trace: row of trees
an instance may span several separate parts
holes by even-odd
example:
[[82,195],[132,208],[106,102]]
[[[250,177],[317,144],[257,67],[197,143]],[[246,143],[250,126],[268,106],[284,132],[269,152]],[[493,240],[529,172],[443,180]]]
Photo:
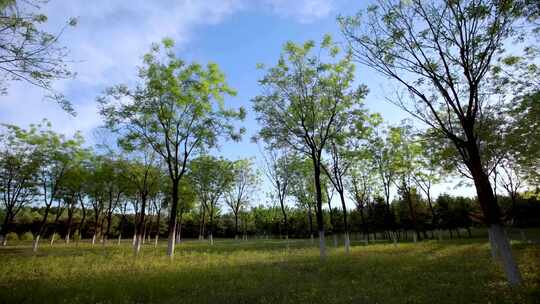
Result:
[[[236,232],[238,232],[238,216],[245,208],[257,184],[257,174],[251,160],[232,161],[203,154],[192,160],[186,168],[186,179],[178,184],[179,207],[176,213],[170,212],[171,182],[167,177],[165,165],[157,159],[156,153],[149,149],[133,150],[128,146],[122,148],[120,154],[98,154],[82,147],[83,139],[78,133],[72,138],[67,138],[51,130],[50,124],[44,120],[43,124],[33,126],[28,130],[6,125],[1,138],[3,149],[0,158],[0,187],[2,196],[3,220],[0,232],[5,246],[7,241],[6,234],[15,229],[14,224],[19,213],[33,205],[39,208],[39,221],[30,224],[34,239],[33,250],[37,251],[40,239],[43,235],[52,235],[51,244],[59,227],[68,243],[74,232],[90,231],[93,245],[99,238],[104,243],[114,235],[120,238],[128,223],[129,216],[134,222],[134,250],[139,251],[141,241],[147,230],[147,217],[149,210],[155,219],[155,226],[159,228],[162,219],[171,214],[180,219],[180,225],[184,213],[192,209],[197,201],[204,218],[206,213],[210,215],[209,232],[212,237],[213,216],[222,200],[231,208],[236,218]],[[156,243],[159,234],[155,233]],[[113,220],[119,220],[114,226]]]
[[[339,57],[339,49],[327,35],[317,49],[312,41],[301,44],[287,43],[277,65],[267,69],[260,83],[265,90],[252,101],[261,129],[258,135],[272,155],[281,155],[282,162],[287,163],[292,151],[310,163],[309,175],[313,181],[315,200],[314,206],[319,234],[321,258],[325,256],[323,209],[324,186],[322,181],[325,175],[339,195],[342,206],[345,231],[345,245],[348,249],[348,226],[344,190],[348,179],[353,181],[354,200],[359,205],[371,190],[370,176],[375,171],[387,206],[387,227],[391,236],[396,234],[390,210],[390,194],[393,187],[404,197],[413,227],[419,237],[418,215],[412,200],[416,187],[425,193],[432,211],[431,186],[441,175],[435,171],[441,165],[471,179],[476,190],[482,219],[488,226],[494,256],[500,256],[510,284],[521,284],[521,276],[502,226],[505,219],[495,194],[495,187],[501,175],[506,175],[502,186],[510,193],[515,193],[516,179],[526,180],[529,186],[538,186],[537,174],[538,152],[529,148],[538,144],[539,132],[521,128],[521,124],[536,125],[538,121],[538,69],[535,63],[537,49],[523,37],[537,33],[538,7],[526,1],[403,1],[381,0],[357,15],[338,19],[347,42],[346,54]],[[401,86],[389,100],[426,125],[423,134],[414,136],[409,128],[382,128],[383,136],[375,136],[379,122],[376,115],[367,113],[361,104],[367,90],[364,86],[354,87],[354,61],[364,64]],[[273,175],[281,175],[281,182],[274,178],[276,189],[291,176],[271,164]],[[523,53],[516,54],[504,48],[509,43],[523,46]],[[304,189],[293,189],[300,198]],[[357,171],[353,166],[361,163]]]
[[[475,187],[481,212],[475,215],[488,225],[491,245],[495,256],[500,256],[510,283],[519,285],[521,277],[502,226],[507,218],[515,219],[515,215],[503,213],[497,200],[496,186],[501,185],[516,203],[521,186],[538,186],[538,149],[539,135],[535,126],[538,122],[538,73],[536,48],[538,8],[534,1],[506,0],[420,1],[380,0],[357,15],[338,19],[347,42],[345,55],[328,35],[324,38],[318,49],[312,40],[302,44],[287,43],[277,64],[265,70],[260,82],[263,92],[252,101],[261,128],[255,139],[264,143],[267,175],[276,189],[274,196],[279,203],[286,236],[288,232],[287,200],[292,198],[314,211],[319,237],[320,256],[325,257],[325,226],[323,206],[335,190],[340,203],[346,251],[349,250],[349,219],[347,200],[352,200],[362,210],[380,192],[384,200],[386,234],[393,239],[398,237],[396,222],[392,214],[391,192],[396,189],[403,200],[416,236],[420,238],[421,216],[414,203],[418,191],[424,192],[434,225],[440,225],[431,196],[431,188],[447,171],[456,172],[470,179]],[[161,191],[168,202],[168,256],[173,256],[181,204],[181,184],[187,181],[193,156],[204,154],[224,139],[239,140],[244,130],[234,123],[244,118],[245,110],[225,108],[224,99],[236,93],[226,83],[223,74],[215,64],[201,65],[182,61],[173,54],[173,41],[165,39],[161,45],[153,45],[139,70],[139,83],[134,86],[118,85],[110,88],[98,100],[106,126],[118,140],[121,147],[142,165],[133,183],[138,190],[140,205],[139,225],[144,222],[145,210],[152,192],[155,163],[166,172],[166,191]],[[367,112],[362,103],[368,88],[355,85],[355,61],[364,64],[398,84],[400,88],[389,100],[426,125],[419,133],[408,127],[382,127],[381,116]],[[206,161],[200,164],[201,172],[213,172],[211,177],[193,175],[193,187],[209,216],[210,237],[213,232],[213,212],[216,202],[224,197],[226,176],[221,165],[209,166]],[[43,202],[47,211],[57,197],[60,186],[57,178],[65,173],[65,168],[53,166],[54,170],[42,170]],[[26,186],[14,190],[3,190],[9,200],[34,196],[33,187]],[[33,30],[33,22],[8,24],[10,30],[27,26],[35,37],[51,37]],[[107,185],[109,202],[119,197],[118,182]],[[226,195],[232,210],[236,210],[242,195]],[[29,167],[49,168],[49,162],[29,160]],[[17,130],[24,137],[35,138],[33,131]],[[32,149],[23,148],[23,157],[33,159]],[[1,7],[4,14],[15,6],[12,1]],[[30,21],[41,22],[43,18],[34,15]],[[41,227],[35,237],[36,247],[42,231]],[[48,210],[41,226],[45,226]]]
[[[182,196],[193,198],[186,204],[181,203],[183,212],[179,217],[179,232],[178,239],[206,239],[212,244],[214,236],[222,238],[267,238],[313,238],[316,231],[313,220],[314,216],[314,208],[300,203],[285,208],[288,220],[288,227],[284,226],[281,208],[277,205],[243,206],[237,212],[223,200],[218,201],[210,215],[210,210],[196,200],[196,196],[183,186]],[[134,213],[135,208],[139,209],[136,200],[126,193],[120,199],[118,205],[114,206],[109,224],[107,206],[96,210],[90,202],[84,201],[74,207],[67,202],[51,208],[46,230],[43,236],[48,238],[51,244],[62,239],[67,245],[74,240],[78,243],[82,239],[90,239],[92,243],[111,244],[111,240],[115,238],[114,244],[120,245],[123,239],[132,237],[133,246],[141,247],[136,243],[137,230],[141,231],[141,243],[147,242],[157,246],[160,238],[166,235],[166,223],[163,219],[168,216],[166,202],[151,198],[141,229],[138,219],[140,212]],[[403,240],[440,239],[448,237],[471,237],[471,227],[482,227],[482,222],[476,216],[479,212],[477,200],[465,197],[456,197],[444,194],[433,200],[432,211],[427,201],[414,192],[412,199],[416,215],[416,224],[411,219],[408,199],[401,196],[391,202],[391,215],[395,232],[395,241]],[[394,241],[388,233],[386,204],[383,197],[376,197],[364,207],[351,208],[349,216],[350,233],[356,235],[356,239],[368,243],[375,240]],[[539,227],[540,204],[536,196],[531,193],[526,197],[519,198],[515,207],[509,196],[498,196],[503,212],[510,213],[512,209],[516,214],[513,228]],[[14,221],[10,223],[10,231],[7,236],[8,240],[31,240],[33,236],[31,231],[37,231],[47,207],[25,206],[17,214]],[[339,235],[345,230],[342,210],[329,204],[333,209],[325,208],[323,215],[326,233],[333,236],[334,246],[338,246]],[[4,219],[5,213],[0,209],[0,219]],[[415,229],[420,230],[420,238],[416,233]],[[521,237],[525,240],[527,236],[523,233]]]

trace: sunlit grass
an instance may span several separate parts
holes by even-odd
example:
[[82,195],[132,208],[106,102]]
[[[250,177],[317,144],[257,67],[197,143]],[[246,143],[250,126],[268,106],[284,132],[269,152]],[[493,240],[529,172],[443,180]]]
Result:
[[502,271],[490,258],[488,245],[484,239],[460,240],[440,242],[433,241],[400,244],[396,247],[386,243],[364,245],[360,242],[353,242],[352,252],[348,257],[341,248],[329,247],[329,256],[324,262],[320,261],[317,248],[308,240],[291,240],[288,245],[282,240],[253,240],[247,241],[217,240],[214,247],[203,241],[190,241],[179,244],[174,260],[165,257],[166,243],[160,243],[157,249],[151,244],[145,245],[139,257],[135,259],[128,239],[119,247],[114,241],[105,246],[85,243],[68,245],[58,244],[53,247],[44,244],[37,255],[32,254],[28,243],[0,249],[0,259],[2,267],[0,274],[0,303],[266,303],[536,303],[540,297],[540,245],[513,243],[526,284],[522,288],[512,289],[506,285]]

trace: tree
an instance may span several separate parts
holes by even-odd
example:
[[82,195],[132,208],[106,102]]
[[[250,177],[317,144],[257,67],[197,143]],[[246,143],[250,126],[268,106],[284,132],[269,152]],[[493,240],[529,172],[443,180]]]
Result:
[[404,121],[402,123],[402,127],[395,127],[390,129],[390,135],[393,139],[392,140],[397,146],[395,153],[395,158],[396,174],[398,178],[394,181],[399,192],[407,205],[412,226],[416,234],[416,238],[420,239],[421,238],[415,201],[416,195],[416,189],[414,188],[415,174],[421,164],[418,163],[422,152],[422,146],[413,136],[412,131],[412,127]]
[[4,220],[0,229],[0,238],[3,246],[7,246],[7,240],[6,236],[10,231],[12,225],[15,218],[22,208],[30,204],[38,193],[37,184],[35,182],[39,167],[39,160],[34,150],[30,148],[28,144],[20,138],[17,134],[20,130],[6,125],[5,131],[0,137],[1,146],[0,157],[0,200],[5,211]]
[[161,229],[161,222],[160,224],[161,216],[161,211],[167,204],[166,205],[166,200],[164,198],[163,192],[159,192],[154,198],[152,201],[153,206],[157,216],[154,240],[154,247],[157,247],[158,242]]
[[267,153],[262,152],[265,164],[265,174],[268,180],[270,181],[276,192],[279,203],[282,216],[285,239],[288,240],[289,234],[289,225],[287,215],[286,198],[289,193],[290,165],[290,158],[287,149],[281,153],[278,149],[266,148]]
[[238,239],[238,219],[241,211],[242,211],[249,206],[249,201],[251,198],[252,193],[256,188],[259,181],[257,172],[253,168],[253,164],[251,160],[248,159],[244,159],[233,162],[232,175],[232,185],[226,190],[225,197],[225,201],[234,214],[235,220],[235,239]]
[[[89,164],[88,169],[89,171],[87,184],[85,186],[87,194],[93,213],[93,225],[92,246],[94,245],[99,234],[103,234],[103,227],[101,224],[103,220],[102,214],[105,207],[105,193],[104,189],[105,171],[103,168],[103,156],[93,154]],[[85,204],[81,199],[81,207]]]
[[66,58],[68,51],[65,47],[59,45],[59,39],[67,26],[75,26],[78,21],[74,18],[70,18],[58,34],[52,34],[41,29],[48,19],[46,15],[38,12],[42,4],[48,1],[32,0],[8,0],[0,2],[0,94],[7,94],[7,81],[24,81],[44,89],[50,93],[49,97],[58,102],[65,111],[75,114],[71,104],[63,95],[52,88],[52,84],[54,80],[73,77],[74,73],[69,70]]
[[344,228],[345,252],[349,253],[350,246],[348,217],[345,199],[345,189],[346,191],[345,181],[351,167],[356,160],[354,156],[366,139],[367,140],[371,132],[370,122],[374,121],[376,125],[380,119],[378,115],[368,116],[366,112],[361,109],[357,109],[356,111],[349,113],[350,117],[346,118],[348,125],[344,126],[342,130],[336,137],[331,140],[327,150],[331,160],[329,166],[323,163],[322,167],[334,189],[338,192],[342,208]]
[[395,220],[393,214],[392,214],[390,198],[391,191],[397,177],[397,158],[399,146],[398,137],[392,135],[392,128],[388,127],[380,127],[374,129],[374,131],[369,138],[368,151],[380,178],[380,182],[382,185],[383,194],[386,207],[386,214],[384,218],[384,223],[386,231],[392,230],[395,234]]
[[60,207],[61,201],[59,196],[62,184],[65,180],[65,174],[77,156],[81,151],[80,147],[83,142],[82,136],[77,132],[72,139],[68,139],[63,135],[52,131],[51,123],[44,119],[43,124],[33,125],[27,130],[14,126],[9,126],[20,140],[25,142],[31,150],[35,151],[39,163],[35,183],[39,185],[43,204],[45,208],[43,216],[34,233],[33,251],[36,252],[38,248],[41,236],[45,233],[48,224],[47,220],[53,204],[56,200],[60,206],[57,209],[57,216],[62,209]]
[[[107,241],[111,236],[111,230],[113,213],[119,205],[122,194],[125,190],[125,176],[122,176],[123,165],[122,161],[118,159],[112,154],[102,157],[102,170],[103,186],[107,203],[105,213],[107,223],[107,227],[104,234],[102,236],[102,244],[105,245]],[[135,182],[131,181],[132,183],[136,184]]]
[[234,177],[233,164],[227,160],[207,155],[202,155],[190,162],[190,176],[193,183],[193,188],[196,189],[197,196],[209,218],[209,224],[208,233],[210,242],[213,246],[214,218],[219,207],[219,202],[222,195],[233,185]]
[[321,179],[323,152],[330,140],[338,135],[347,123],[352,114],[357,111],[359,102],[366,94],[366,87],[353,88],[354,72],[352,57],[348,54],[338,59],[339,48],[333,46],[330,36],[325,36],[319,50],[315,49],[314,41],[308,41],[302,45],[291,42],[286,43],[277,65],[267,70],[265,75],[259,82],[264,89],[264,93],[253,99],[254,109],[257,113],[257,120],[262,126],[258,136],[273,148],[289,148],[308,157],[312,163],[314,182],[316,193],[316,216],[319,233],[319,245],[321,258],[325,258],[324,226],[322,204],[323,198],[322,194]]
[[85,196],[85,186],[88,176],[87,166],[91,156],[91,152],[88,150],[81,150],[75,158],[72,165],[68,169],[65,176],[65,180],[61,186],[60,195],[65,202],[67,208],[68,216],[66,227],[65,241],[67,244],[71,241],[74,215],[78,205],[80,202],[83,215],[81,219],[81,227],[79,227],[79,232],[85,219],[86,213],[84,203],[82,198]]
[[359,210],[363,228],[363,232],[366,239],[369,243],[369,236],[370,232],[367,220],[366,213],[369,215],[371,213],[366,211],[370,209],[369,207],[369,202],[371,197],[377,192],[376,179],[377,172],[370,154],[366,147],[356,152],[355,162],[352,165],[349,176],[346,180],[347,189],[356,205],[357,209]]
[[137,198],[140,202],[140,208],[139,215],[136,219],[136,232],[134,248],[134,252],[136,256],[139,254],[141,245],[145,236],[144,234],[144,230],[146,211],[149,206],[149,199],[154,196],[159,191],[158,184],[161,174],[159,167],[157,167],[155,162],[156,156],[152,150],[142,148],[141,152],[131,160],[126,163],[124,171],[124,175],[129,182],[133,185],[136,192]]
[[488,91],[487,76],[494,59],[514,32],[513,24],[519,17],[519,3],[515,1],[491,1],[487,0],[473,1],[407,1],[382,0],[367,9],[365,18],[360,15],[340,19],[342,29],[357,60],[401,84],[408,93],[407,97],[399,94],[393,101],[403,109],[435,130],[454,145],[473,179],[484,218],[489,227],[491,243],[500,253],[508,280],[513,285],[521,284],[521,275],[513,257],[510,245],[501,226],[501,212],[497,203],[482,154],[482,138],[478,132],[484,128],[484,114],[489,112],[489,104],[494,102]]
[[137,141],[144,145],[152,147],[165,163],[171,183],[170,215],[168,226],[169,237],[167,254],[173,258],[176,232],[179,194],[179,183],[185,174],[189,158],[198,151],[216,146],[220,137],[230,138],[234,140],[239,140],[244,129],[236,130],[232,121],[244,118],[245,112],[241,107],[238,111],[224,108],[224,96],[236,94],[225,82],[225,77],[216,64],[209,64],[205,67],[195,63],[189,65],[176,57],[173,51],[174,43],[169,39],[164,39],[161,47],[154,43],[150,52],[144,56],[143,65],[139,71],[140,84],[131,89],[124,85],[109,88],[106,95],[98,99],[101,114],[104,118],[108,127],[117,132],[130,141]]
[[308,158],[296,156],[291,161],[291,171],[292,173],[290,177],[290,192],[292,196],[296,198],[297,203],[299,207],[307,211],[310,238],[313,242],[313,210],[316,205],[316,192],[314,183],[313,172],[311,168],[310,160]]
[[[444,169],[443,165],[444,159],[441,159],[438,149],[440,148],[429,139],[429,135],[424,135],[419,138],[420,150],[421,151],[417,161],[416,169],[412,177],[417,187],[423,192],[426,197],[431,216],[431,224],[435,229],[439,229],[439,219],[433,206],[433,202],[432,187],[443,179]],[[442,234],[439,233],[439,238],[442,238]]]

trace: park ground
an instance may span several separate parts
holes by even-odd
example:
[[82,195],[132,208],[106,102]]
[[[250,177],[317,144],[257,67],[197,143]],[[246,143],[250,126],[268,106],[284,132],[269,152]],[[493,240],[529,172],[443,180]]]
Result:
[[525,281],[524,287],[512,288],[507,285],[501,267],[492,261],[487,241],[483,234],[472,238],[437,241],[405,242],[394,245],[383,240],[366,245],[358,240],[353,240],[351,254],[347,256],[342,248],[334,248],[332,242],[328,241],[328,258],[324,261],[320,261],[318,249],[308,240],[280,240],[276,239],[228,240],[217,240],[213,246],[204,241],[186,241],[178,245],[174,259],[166,258],[166,243],[161,241],[157,248],[147,242],[138,258],[134,258],[129,239],[119,246],[113,241],[106,245],[92,245],[87,242],[66,245],[58,243],[51,247],[45,241],[37,254],[31,253],[31,243],[20,242],[0,249],[0,303],[438,303],[540,303],[540,246],[536,241],[528,242],[513,240],[512,245]]

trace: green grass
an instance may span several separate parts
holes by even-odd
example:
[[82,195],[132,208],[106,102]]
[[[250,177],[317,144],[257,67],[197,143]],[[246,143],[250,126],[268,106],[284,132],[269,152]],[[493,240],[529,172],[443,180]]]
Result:
[[320,261],[317,249],[307,240],[291,240],[288,250],[284,240],[260,240],[246,241],[218,240],[213,247],[202,241],[185,242],[178,246],[174,261],[165,256],[165,242],[155,250],[152,245],[145,245],[140,256],[135,260],[127,239],[122,246],[110,245],[105,246],[82,243],[78,246],[58,244],[52,247],[44,243],[38,254],[33,256],[28,242],[0,249],[0,303],[438,303],[538,303],[540,299],[540,246],[515,242],[513,246],[526,283],[523,287],[513,289],[506,285],[501,267],[491,261],[488,246],[484,239],[441,241],[399,244],[397,248],[390,244],[380,243],[366,246],[354,241],[351,254],[347,257],[341,248],[329,247],[329,255],[325,262]]

